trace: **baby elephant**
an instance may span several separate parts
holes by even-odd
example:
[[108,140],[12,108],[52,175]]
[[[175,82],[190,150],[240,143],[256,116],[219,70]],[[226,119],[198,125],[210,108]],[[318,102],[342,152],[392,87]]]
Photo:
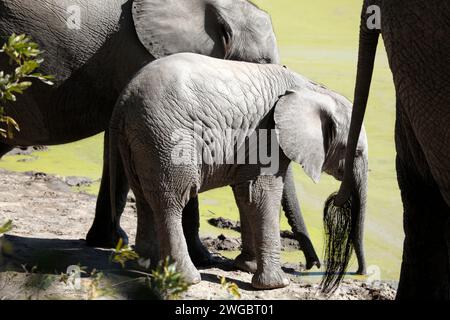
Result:
[[[220,60],[199,55],[184,53],[164,58],[146,66],[135,76],[118,100],[111,122],[110,146],[118,146],[131,187],[137,199],[138,223],[136,250],[142,256],[160,260],[170,255],[188,282],[197,284],[201,279],[189,256],[182,226],[182,211],[189,199],[204,191],[228,185],[232,186],[241,216],[243,251],[237,259],[239,264],[257,265],[251,284],[256,288],[264,289],[285,287],[290,283],[280,267],[279,211],[285,175],[291,160],[301,164],[305,172],[317,182],[323,170],[341,179],[352,103],[345,98],[279,65],[264,65]],[[364,134],[360,137],[358,157],[367,164],[366,140]],[[116,167],[117,149],[111,152],[111,168]],[[115,173],[111,172],[112,188],[115,187]]]

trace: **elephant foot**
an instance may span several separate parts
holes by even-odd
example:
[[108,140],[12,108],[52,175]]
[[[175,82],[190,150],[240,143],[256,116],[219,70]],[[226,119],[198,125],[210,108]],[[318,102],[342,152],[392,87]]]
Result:
[[128,237],[125,231],[121,227],[113,228],[98,227],[98,224],[94,223],[88,233],[86,237],[86,241],[88,246],[102,248],[115,248],[117,245],[120,239],[122,239],[124,245],[128,245]]
[[195,267],[181,266],[182,267],[177,267],[177,268],[183,276],[184,280],[189,284],[192,285],[197,284],[201,281],[201,277],[200,273]]
[[188,250],[192,261],[196,267],[208,267],[213,265],[217,263],[217,262],[213,257],[207,248],[198,240],[194,245],[189,246]]
[[283,271],[279,268],[276,269],[272,268],[267,268],[264,271],[255,273],[252,279],[252,286],[257,289],[272,289],[283,288],[288,286],[290,282]]
[[257,269],[257,263],[256,258],[244,253],[242,253],[236,257],[234,261],[234,265],[240,270],[251,273],[256,273]]
[[364,265],[363,267],[359,267],[356,272],[357,275],[366,275],[367,273],[366,267]]
[[316,258],[306,258],[306,270],[310,270],[311,269],[315,266],[319,269],[321,268],[321,264],[319,259],[317,258],[319,257],[314,257]]

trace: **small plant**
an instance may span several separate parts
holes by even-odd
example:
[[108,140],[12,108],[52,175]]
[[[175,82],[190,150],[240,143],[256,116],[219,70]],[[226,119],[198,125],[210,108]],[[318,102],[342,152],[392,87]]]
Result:
[[139,259],[139,255],[134,251],[130,248],[124,244],[122,239],[120,239],[116,247],[114,252],[112,253],[111,260],[116,263],[118,263],[123,267],[121,268],[125,268],[125,266],[126,262],[131,261],[137,260]]
[[38,266],[33,266],[29,271],[25,265],[21,265],[27,276],[26,280],[24,284],[24,288],[29,291],[28,299],[34,299],[32,298],[40,299],[42,293],[49,289],[56,279],[56,276],[48,274],[38,273]]
[[239,290],[239,288],[236,283],[232,282],[228,282],[224,276],[220,277],[220,283],[223,289],[225,289],[230,296],[231,297],[236,299],[240,299],[241,298],[241,294]]
[[167,256],[165,260],[160,262],[158,267],[151,272],[150,280],[150,284],[155,293],[160,299],[167,300],[172,300],[177,299],[183,292],[188,291],[189,285],[184,279],[181,273],[177,271],[176,267],[176,263],[171,263],[170,258]]
[[13,225],[12,224],[12,220],[8,220],[6,223],[1,226],[0,227],[0,236],[1,236],[7,232],[8,232],[12,229]]
[[4,239],[3,235],[8,232],[13,228],[12,220],[8,220],[6,223],[1,226],[0,227],[0,263],[2,262],[2,258],[3,254],[11,254],[13,251],[12,245],[7,241]]
[[91,273],[90,276],[92,280],[91,281],[88,288],[88,300],[92,300],[101,298],[102,297],[113,297],[116,295],[116,291],[109,285],[102,285],[102,279],[104,278],[104,274],[102,272],[98,272],[94,269]]
[[[133,270],[127,270],[145,276],[145,284],[155,295],[158,299],[169,300],[177,299],[182,293],[188,290],[189,285],[185,280],[180,272],[177,271],[176,267],[176,263],[172,263],[169,257],[160,262],[157,268],[151,271],[151,273]],[[137,261],[142,268],[149,269],[149,260],[146,260],[140,257],[137,253],[127,246],[123,244],[123,240],[120,239],[111,257],[111,261],[120,264],[124,269],[127,262],[132,261]]]
[[7,74],[3,71],[0,71],[0,123],[5,123],[6,129],[0,128],[0,135],[9,139],[13,138],[14,130],[19,131],[19,126],[14,119],[5,114],[4,103],[8,101],[15,102],[17,94],[21,94],[32,85],[31,79],[36,79],[48,85],[53,85],[52,76],[42,74],[35,72],[39,67],[43,61],[40,57],[43,52],[39,50],[38,45],[30,40],[32,39],[24,35],[17,35],[13,34],[1,48],[0,53],[6,54],[9,58],[10,64],[16,67],[11,74]]

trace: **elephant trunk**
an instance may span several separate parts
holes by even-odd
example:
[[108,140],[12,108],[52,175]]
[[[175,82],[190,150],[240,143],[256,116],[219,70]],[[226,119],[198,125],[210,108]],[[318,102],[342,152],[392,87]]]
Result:
[[[347,143],[344,178],[338,193],[331,195],[325,203],[324,214],[324,222],[326,237],[325,259],[327,263],[326,271],[322,283],[322,292],[331,293],[338,287],[343,278],[350,259],[353,245],[353,238],[359,238],[362,244],[362,222],[364,211],[359,206],[364,202],[365,207],[366,190],[363,191],[362,185],[357,175],[359,163],[355,164],[355,156],[367,104],[370,88],[380,30],[368,30],[366,18],[367,6],[364,6],[362,14],[357,75],[353,110]],[[352,215],[358,213],[358,218]],[[362,254],[362,245],[359,249]]]
[[352,233],[353,243],[358,263],[358,267],[357,274],[361,275],[366,273],[366,266],[363,243],[364,233],[364,222],[366,213],[368,178],[368,159],[365,155],[360,157],[359,156],[355,162],[354,171],[355,183],[351,195],[353,204],[352,209],[352,218],[354,221]]
[[292,168],[290,164],[285,178],[285,182],[282,199],[282,206],[295,238],[299,242],[300,248],[303,252],[306,260],[306,269],[309,270],[314,266],[320,267],[321,266],[319,258],[316,253],[308,233],[306,225],[304,221],[297,196]]

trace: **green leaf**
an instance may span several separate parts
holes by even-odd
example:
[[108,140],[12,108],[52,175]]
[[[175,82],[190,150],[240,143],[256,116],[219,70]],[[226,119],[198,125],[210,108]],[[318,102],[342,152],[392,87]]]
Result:
[[8,91],[12,93],[12,92],[22,94],[24,90],[28,89],[32,84],[33,83],[29,81],[25,81],[23,82],[15,83],[10,85],[7,87]]
[[16,75],[28,75],[34,71],[38,68],[40,64],[35,60],[28,60],[30,61],[26,61],[20,66],[15,70]]
[[45,76],[39,73],[35,73],[28,76],[27,77],[31,78],[35,78],[48,85],[54,85],[54,83],[55,82],[51,81],[55,79],[55,77],[51,75],[45,75]]
[[4,225],[0,226],[0,235],[10,231],[13,227],[12,220],[8,220]]
[[[23,34],[20,35],[12,34],[1,48],[0,53],[6,54],[9,58],[11,64],[15,65],[15,71],[11,74],[7,74],[3,71],[0,71],[0,103],[7,101],[15,102],[17,99],[16,94],[22,94],[32,85],[32,81],[26,81],[34,78],[48,85],[53,85],[53,77],[35,72],[44,60],[39,56],[43,53],[39,48],[38,44],[33,42],[30,37]],[[14,130],[19,130],[18,124],[11,118],[4,115],[4,110],[0,109],[0,122],[6,123],[7,129],[0,129],[0,135],[4,137],[12,138]]]
[[139,259],[139,255],[134,251],[124,244],[122,239],[119,239],[119,241],[111,257],[112,262],[113,262],[120,264],[124,269],[125,267],[126,262],[131,261],[137,260]]
[[4,99],[6,99],[6,100],[15,102],[16,100],[15,94],[14,96],[10,91],[5,91],[4,94]]

